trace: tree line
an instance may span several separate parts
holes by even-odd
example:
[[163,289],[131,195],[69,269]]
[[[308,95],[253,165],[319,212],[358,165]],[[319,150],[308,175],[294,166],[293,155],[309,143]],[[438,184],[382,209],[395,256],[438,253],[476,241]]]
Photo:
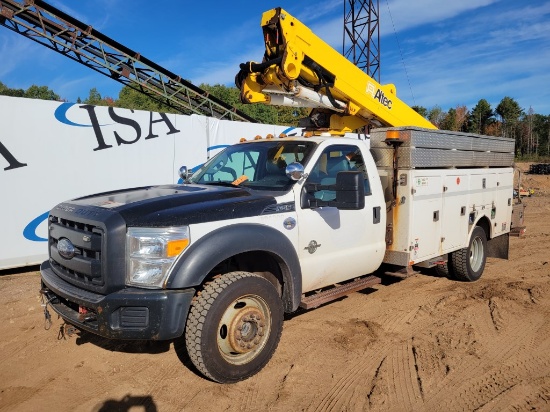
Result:
[[[459,131],[511,138],[516,140],[516,154],[518,158],[534,160],[550,156],[550,115],[537,114],[531,107],[526,112],[513,98],[505,96],[494,109],[486,99],[481,99],[471,110],[463,105],[459,105],[445,112],[440,106],[435,106],[430,109],[420,106],[413,106],[414,109],[440,129],[444,130]],[[265,104],[244,104],[240,102],[238,88],[221,85],[201,84],[199,87],[262,123],[296,126],[299,119],[307,116],[308,109],[263,105]],[[173,113],[180,112],[128,86],[123,86],[117,99],[110,97],[102,96],[96,88],[91,88],[88,95],[85,99],[78,98],[77,103],[118,107],[139,110]],[[31,85],[27,90],[9,88],[0,81],[0,95],[60,101],[60,96],[46,86]]]

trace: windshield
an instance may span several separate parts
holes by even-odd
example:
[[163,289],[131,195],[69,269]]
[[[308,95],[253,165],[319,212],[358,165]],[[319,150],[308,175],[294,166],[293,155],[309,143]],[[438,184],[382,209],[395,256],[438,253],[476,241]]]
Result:
[[188,180],[192,183],[205,184],[226,184],[243,186],[263,190],[288,190],[294,182],[286,176],[285,169],[288,164],[299,161],[304,167],[316,143],[310,142],[296,141],[264,140],[262,141],[238,144],[229,147],[208,161]]

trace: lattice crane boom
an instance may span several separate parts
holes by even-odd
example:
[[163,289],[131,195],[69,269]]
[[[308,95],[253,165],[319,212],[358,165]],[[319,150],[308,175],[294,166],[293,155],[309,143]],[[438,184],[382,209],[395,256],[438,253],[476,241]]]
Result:
[[71,16],[40,0],[25,0],[24,3],[14,0],[0,0],[0,24],[65,56],[134,89],[139,91],[185,114],[194,113],[223,119],[256,122],[253,118],[139,54]]
[[344,29],[343,50],[342,54],[370,76],[380,82],[380,46],[379,23],[379,0],[344,0]]

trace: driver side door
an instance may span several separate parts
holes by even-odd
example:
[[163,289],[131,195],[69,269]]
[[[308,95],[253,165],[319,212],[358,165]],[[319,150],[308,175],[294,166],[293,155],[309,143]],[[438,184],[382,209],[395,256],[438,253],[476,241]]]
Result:
[[[384,239],[384,228],[380,221],[381,205],[376,205],[373,199],[370,182],[364,160],[364,156],[359,146],[339,144],[329,146],[324,149],[311,170],[305,184],[296,190],[304,190],[306,183],[318,183],[322,185],[333,185],[336,181],[336,174],[341,171],[359,170],[363,172],[365,188],[365,207],[360,210],[340,210],[334,207],[305,207],[296,201],[299,226],[299,255],[302,267],[303,292],[313,290],[372,272],[378,267],[380,260],[380,253],[384,254],[384,248],[377,239]],[[335,191],[323,189],[312,194],[315,198],[324,201],[329,201],[335,199]]]

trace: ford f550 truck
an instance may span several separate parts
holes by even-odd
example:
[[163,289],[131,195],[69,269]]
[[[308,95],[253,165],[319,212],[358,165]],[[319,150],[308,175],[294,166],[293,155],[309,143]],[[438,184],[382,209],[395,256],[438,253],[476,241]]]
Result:
[[[392,273],[412,274],[415,266],[436,267],[450,277],[464,281],[475,281],[482,275],[487,256],[507,258],[513,203],[513,140],[438,130],[397,98],[391,86],[381,86],[327,46],[284,10],[276,9],[265,13],[262,19],[267,50],[262,63],[244,63],[236,79],[244,101],[313,107],[304,136],[257,139],[241,142],[216,155],[191,176],[182,169],[183,184],[143,187],[93,195],[61,203],[52,209],[49,216],[49,260],[41,265],[42,292],[48,303],[68,324],[108,338],[163,340],[184,336],[190,358],[203,375],[217,382],[235,382],[255,374],[267,364],[279,342],[285,313],[316,307],[335,298],[380,282],[380,277],[373,275],[384,262]],[[364,125],[389,127],[372,128],[369,139],[336,137]]]

